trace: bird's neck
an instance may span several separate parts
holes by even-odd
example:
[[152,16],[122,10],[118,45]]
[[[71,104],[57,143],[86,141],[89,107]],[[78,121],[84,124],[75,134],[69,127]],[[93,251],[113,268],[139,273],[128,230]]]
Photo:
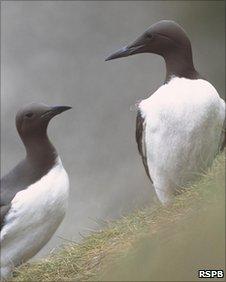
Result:
[[47,166],[51,166],[55,164],[58,155],[56,150],[50,141],[46,133],[42,135],[37,137],[38,136],[27,138],[23,140],[26,150],[26,157],[29,161],[35,165]]
[[199,78],[199,75],[195,68],[193,62],[191,46],[186,51],[186,53],[184,49],[179,49],[175,52],[168,53],[168,54],[164,56],[166,67],[166,78],[165,82],[168,82],[171,78],[175,76],[178,77],[182,77],[190,79],[195,79]]

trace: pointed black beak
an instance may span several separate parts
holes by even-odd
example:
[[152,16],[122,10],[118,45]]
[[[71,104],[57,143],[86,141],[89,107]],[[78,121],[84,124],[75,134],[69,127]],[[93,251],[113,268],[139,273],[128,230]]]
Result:
[[72,108],[73,107],[67,106],[55,106],[51,108],[51,110],[54,115],[54,116],[59,114]]
[[144,46],[143,44],[141,45],[136,45],[132,44],[127,46],[126,46],[117,51],[106,58],[105,61],[107,61],[115,59],[129,56],[135,54],[140,53],[140,52]]
[[72,108],[73,107],[67,106],[53,106],[55,107],[50,107],[50,109],[45,112],[45,113],[41,115],[41,119],[42,118],[46,120],[49,120],[53,118],[55,116],[59,114]]
[[107,61],[119,58],[126,57],[130,55],[130,52],[128,46],[126,46],[113,53],[104,60]]

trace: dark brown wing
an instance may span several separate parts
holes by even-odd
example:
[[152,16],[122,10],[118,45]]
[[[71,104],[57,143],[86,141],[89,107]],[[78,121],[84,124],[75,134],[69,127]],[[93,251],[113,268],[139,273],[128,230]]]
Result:
[[146,126],[145,121],[141,114],[140,110],[139,109],[137,113],[136,124],[136,141],[138,146],[138,150],[142,158],[142,161],[146,172],[151,182],[153,183],[152,179],[151,179],[148,167],[146,153],[145,136],[145,132]]

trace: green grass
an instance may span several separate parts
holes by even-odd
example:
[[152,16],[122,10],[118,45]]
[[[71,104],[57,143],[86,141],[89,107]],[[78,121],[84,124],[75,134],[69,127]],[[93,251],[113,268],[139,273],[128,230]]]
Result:
[[153,208],[146,208],[135,212],[114,222],[106,223],[105,229],[94,233],[85,238],[78,244],[72,243],[63,245],[59,251],[45,259],[19,267],[15,272],[12,281],[145,281],[196,281],[198,268],[224,268],[224,235],[225,177],[225,166],[223,153],[215,162],[214,166],[202,180],[175,199],[174,203],[169,208],[158,205]]

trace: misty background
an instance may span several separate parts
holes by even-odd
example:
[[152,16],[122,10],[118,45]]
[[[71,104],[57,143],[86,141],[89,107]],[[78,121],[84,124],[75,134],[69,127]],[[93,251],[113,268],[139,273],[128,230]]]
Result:
[[145,205],[154,205],[155,198],[153,189],[144,171],[135,140],[135,121],[136,117],[135,104],[138,100],[147,97],[159,87],[165,78],[165,67],[162,57],[150,54],[142,54],[110,62],[104,62],[105,56],[132,41],[153,23],[162,19],[173,19],[184,27],[192,42],[195,67],[200,73],[215,86],[222,98],[225,92],[225,18],[223,1],[76,1],[3,1],[1,5],[1,171],[2,175],[9,171],[16,163],[24,157],[24,149],[15,129],[15,114],[20,107],[31,102],[41,102],[51,105],[68,105],[74,108],[51,121],[49,128],[49,135],[61,158],[70,178],[70,199],[69,208],[65,219],[55,235],[39,255],[43,255],[63,242],[62,237],[68,240],[80,241],[80,233],[84,234],[97,227],[96,219],[111,220]]

